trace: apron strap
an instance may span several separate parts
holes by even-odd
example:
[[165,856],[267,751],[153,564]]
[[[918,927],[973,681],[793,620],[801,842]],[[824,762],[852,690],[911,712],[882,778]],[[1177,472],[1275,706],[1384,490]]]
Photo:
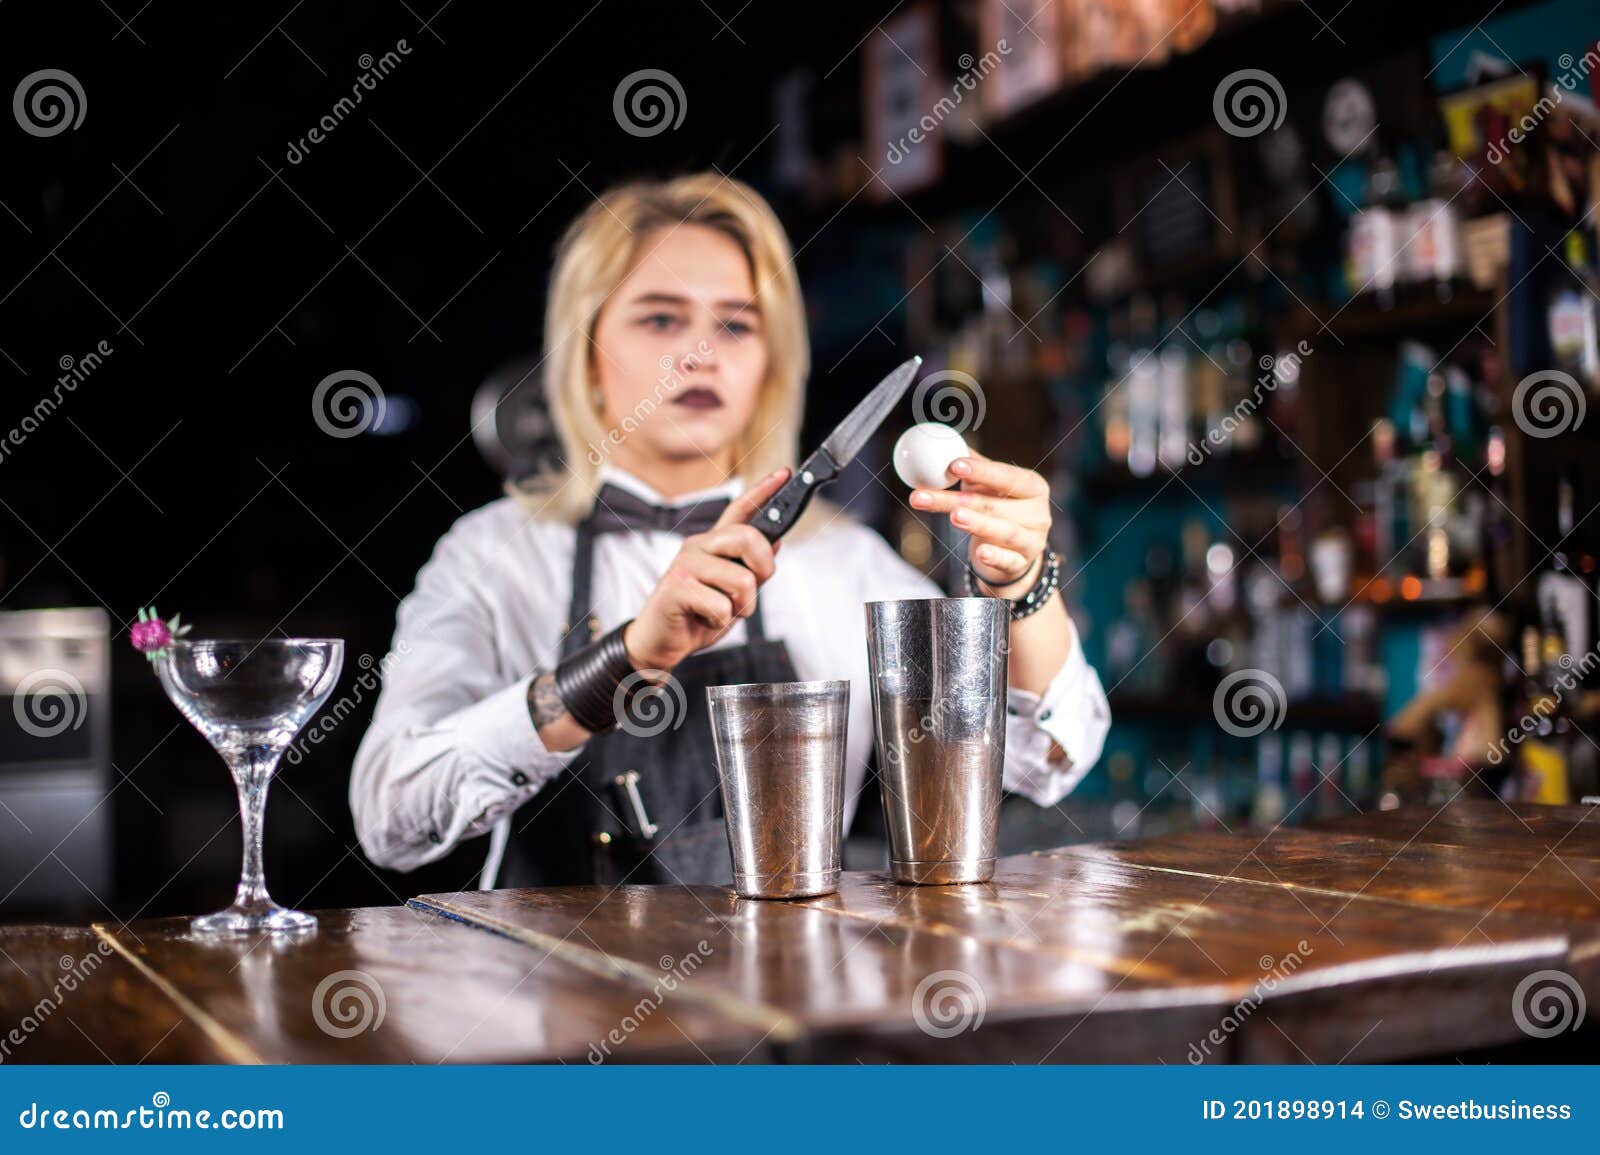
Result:
[[595,538],[593,514],[578,523],[576,527],[571,585],[571,596],[559,649],[562,659],[569,658],[592,640],[597,631],[592,606],[593,559]]

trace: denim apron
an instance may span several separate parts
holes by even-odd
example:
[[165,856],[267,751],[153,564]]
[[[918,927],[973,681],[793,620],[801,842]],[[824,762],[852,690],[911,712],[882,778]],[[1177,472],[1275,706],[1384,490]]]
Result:
[[[495,886],[504,888],[560,885],[644,883],[731,884],[732,866],[710,726],[706,688],[716,685],[797,680],[785,643],[766,639],[759,598],[754,612],[746,621],[747,642],[692,654],[670,672],[683,694],[671,691],[636,712],[644,721],[634,733],[622,728],[591,736],[573,762],[514,814]],[[590,605],[596,536],[593,513],[576,527],[571,600],[560,654],[567,659],[599,634],[599,622]]]

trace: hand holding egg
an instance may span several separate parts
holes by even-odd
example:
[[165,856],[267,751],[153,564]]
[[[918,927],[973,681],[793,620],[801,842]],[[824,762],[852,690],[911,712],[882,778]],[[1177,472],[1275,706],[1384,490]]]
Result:
[[[1048,540],[1051,518],[1048,482],[1037,472],[983,457],[969,450],[959,431],[934,422],[915,425],[898,440],[892,456],[897,474],[912,488],[911,505],[918,510],[950,513],[952,524],[971,535],[970,560],[973,570],[992,592],[1006,596],[1020,596],[1036,577]],[[953,477],[961,482],[960,490],[947,490]]]
[[924,421],[907,429],[896,442],[893,453],[894,468],[903,482],[913,489],[945,489],[954,482],[948,471],[950,464],[968,453],[968,448],[960,432],[946,425]]

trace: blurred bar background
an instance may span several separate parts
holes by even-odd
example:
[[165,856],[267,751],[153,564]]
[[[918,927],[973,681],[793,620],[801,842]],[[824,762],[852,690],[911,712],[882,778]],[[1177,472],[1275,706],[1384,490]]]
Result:
[[[1006,806],[1002,851],[1195,828],[1267,827],[1458,793],[1565,802],[1597,793],[1593,712],[1597,420],[1582,418],[1600,383],[1596,240],[1600,12],[1588,1],[1383,3],[1372,0],[924,0],[895,4],[600,3],[490,7],[361,3],[274,11],[112,4],[0,8],[0,73],[19,93],[46,68],[71,74],[86,114],[67,131],[0,125],[0,375],[0,678],[13,702],[0,716],[0,917],[159,915],[221,906],[238,873],[236,798],[214,753],[171,707],[125,633],[150,603],[212,635],[337,635],[349,640],[338,722],[279,775],[266,828],[273,891],[294,907],[353,906],[470,886],[483,856],[476,845],[407,879],[372,868],[355,844],[344,795],[399,601],[445,528],[555,453],[536,375],[545,277],[559,230],[608,183],[714,165],[769,195],[792,236],[812,326],[809,445],[889,366],[921,352],[939,387],[923,397],[983,452],[1038,468],[1052,480],[1068,604],[1113,701],[1114,730],[1100,765],[1061,807]],[[885,467],[911,405],[834,494],[953,590],[960,544],[905,507]],[[671,124],[634,121],[628,81],[664,92]],[[339,425],[312,397],[353,383],[366,394]],[[881,813],[869,794],[853,836],[859,854],[881,843]]]

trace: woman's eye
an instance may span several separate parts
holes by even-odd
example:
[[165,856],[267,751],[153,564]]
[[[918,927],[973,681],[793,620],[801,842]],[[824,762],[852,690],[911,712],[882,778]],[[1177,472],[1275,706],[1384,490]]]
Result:
[[747,322],[739,320],[731,320],[723,323],[722,329],[733,336],[741,337],[748,336],[755,332],[754,326]]
[[664,333],[673,331],[678,325],[678,318],[670,314],[658,313],[641,318],[640,323],[649,330],[653,332]]

